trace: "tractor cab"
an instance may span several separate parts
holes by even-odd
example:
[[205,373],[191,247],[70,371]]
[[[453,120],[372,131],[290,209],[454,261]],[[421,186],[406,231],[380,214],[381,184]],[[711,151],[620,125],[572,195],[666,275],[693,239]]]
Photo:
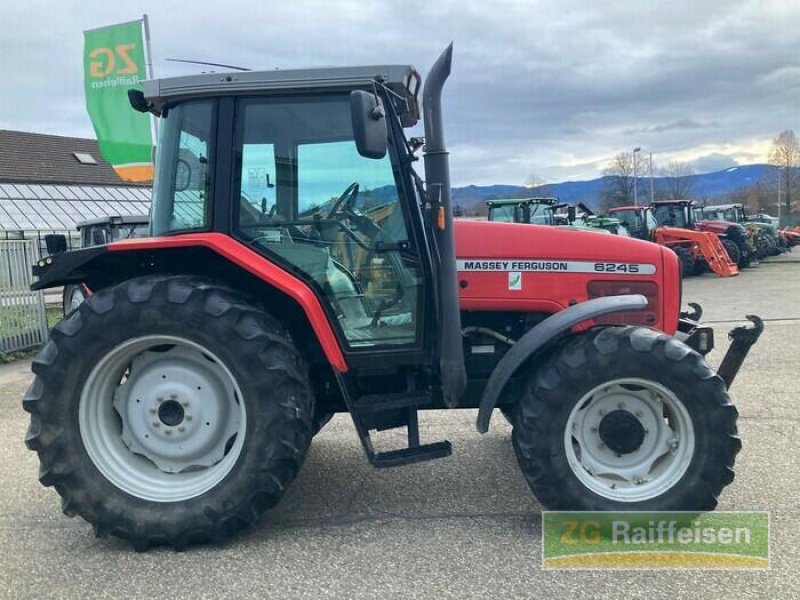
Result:
[[77,224],[76,227],[80,235],[82,248],[107,244],[115,241],[145,237],[149,234],[149,218],[145,215],[114,215],[83,221]]
[[693,212],[694,202],[687,200],[671,200],[667,201],[659,201],[653,202],[650,208],[653,218],[658,225],[684,229],[694,229],[694,216]]
[[648,241],[652,239],[652,235],[658,224],[652,212],[648,207],[636,206],[624,206],[610,209],[608,215],[619,221],[620,225],[625,228],[630,236],[639,239]]
[[556,225],[556,211],[559,206],[558,198],[526,198],[524,199],[497,199],[487,201],[489,221],[535,224],[551,226]]

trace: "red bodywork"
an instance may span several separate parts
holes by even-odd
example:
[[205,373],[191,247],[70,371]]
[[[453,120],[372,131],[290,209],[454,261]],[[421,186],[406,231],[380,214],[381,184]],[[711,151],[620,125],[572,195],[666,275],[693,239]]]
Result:
[[[497,311],[553,314],[577,302],[603,295],[643,292],[629,287],[649,283],[652,290],[653,320],[648,324],[671,335],[676,331],[680,306],[679,290],[680,286],[677,258],[657,245],[630,238],[578,230],[574,231],[536,225],[456,220],[455,225],[456,251],[459,261],[475,259],[483,261],[512,260],[517,262],[500,271],[459,271],[461,309],[472,311]],[[107,245],[109,251],[118,252],[199,246],[209,248],[292,298],[304,311],[328,361],[338,372],[346,372],[348,368],[344,355],[320,301],[311,288],[298,278],[231,237],[217,233],[199,233],[176,236],[123,240]],[[653,274],[591,272],[539,272],[522,270],[521,290],[511,290],[509,284],[509,272],[525,266],[525,261],[565,264],[577,261],[592,268],[597,265],[620,264],[652,265]]]
[[725,221],[713,220],[707,220],[699,220],[695,222],[695,226],[696,230],[714,233],[719,235],[727,232],[730,227],[735,226],[735,223]]
[[510,259],[533,259],[538,262],[580,261],[602,265],[609,263],[637,263],[653,265],[655,274],[641,274],[593,272],[522,271],[522,290],[510,290],[508,271],[515,271],[513,263],[498,271],[459,271],[461,306],[462,310],[537,312],[554,313],[576,303],[589,299],[589,282],[614,281],[622,284],[634,282],[650,282],[656,284],[660,309],[652,326],[672,335],[678,326],[680,275],[676,256],[657,245],[632,238],[582,230],[568,230],[538,225],[459,220],[455,223],[456,255],[461,262],[467,259],[495,260]]

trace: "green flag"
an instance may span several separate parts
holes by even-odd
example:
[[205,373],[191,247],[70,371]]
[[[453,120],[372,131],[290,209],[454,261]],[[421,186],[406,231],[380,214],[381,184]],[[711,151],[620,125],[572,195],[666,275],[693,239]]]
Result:
[[150,181],[153,175],[151,126],[149,114],[144,114],[131,109],[127,94],[128,90],[135,87],[140,88],[140,81],[146,78],[145,57],[141,20],[106,27],[85,31],[84,61],[86,106],[95,130],[101,154],[124,180],[137,182]]

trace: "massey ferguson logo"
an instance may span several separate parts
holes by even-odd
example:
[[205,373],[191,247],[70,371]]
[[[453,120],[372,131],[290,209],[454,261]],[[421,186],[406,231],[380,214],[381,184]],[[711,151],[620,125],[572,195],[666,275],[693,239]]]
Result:
[[649,275],[657,272],[654,264],[637,263],[586,261],[570,261],[525,259],[497,260],[476,258],[457,260],[457,270],[464,272],[553,272],[576,273],[613,273],[623,275]]

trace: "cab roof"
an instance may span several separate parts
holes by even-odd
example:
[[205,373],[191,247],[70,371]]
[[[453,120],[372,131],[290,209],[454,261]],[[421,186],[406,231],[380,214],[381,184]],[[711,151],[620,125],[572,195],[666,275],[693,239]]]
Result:
[[[368,88],[377,82],[385,86],[408,101],[410,111],[414,118],[414,124],[419,118],[419,105],[417,100],[421,79],[414,67],[410,65],[380,65],[355,67],[334,67],[303,69],[234,72],[198,74],[143,81],[143,94],[154,110],[159,111],[167,104],[194,97],[291,92],[344,91],[360,88]],[[408,126],[404,117],[404,126]]]
[[487,200],[487,206],[504,206],[511,205],[534,204],[541,204],[554,205],[559,202],[558,198],[548,197],[533,197],[534,198],[498,199]]

